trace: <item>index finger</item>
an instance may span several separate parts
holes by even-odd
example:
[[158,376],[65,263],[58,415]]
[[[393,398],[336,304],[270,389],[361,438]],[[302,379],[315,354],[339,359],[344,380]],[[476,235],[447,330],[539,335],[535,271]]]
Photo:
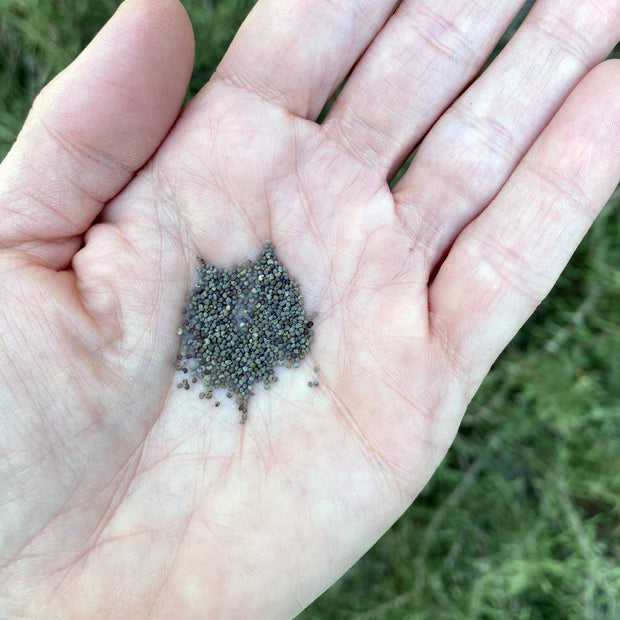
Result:
[[214,76],[243,89],[280,104],[293,114],[306,118],[316,118],[327,100],[340,84],[356,61],[388,18],[397,3],[393,0],[303,0],[295,2],[284,0],[260,0],[242,25]]

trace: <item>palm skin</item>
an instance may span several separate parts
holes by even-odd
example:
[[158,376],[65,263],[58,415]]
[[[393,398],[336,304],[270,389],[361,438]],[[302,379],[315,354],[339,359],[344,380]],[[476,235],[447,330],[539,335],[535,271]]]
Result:
[[[240,87],[223,65],[213,79],[185,110],[149,163],[107,204],[92,227],[77,219],[61,238],[2,249],[2,354],[0,400],[4,412],[0,591],[7,610],[36,616],[44,608],[47,617],[291,617],[345,571],[397,518],[421,490],[449,448],[467,404],[492,361],[546,291],[572,248],[568,240],[528,291],[506,269],[477,270],[464,287],[475,263],[466,261],[483,236],[476,230],[455,259],[442,260],[460,230],[437,232],[432,214],[417,213],[410,196],[425,196],[438,179],[413,172],[406,185],[391,191],[384,168],[346,149],[335,137],[336,113],[321,126],[254,89]],[[300,283],[307,310],[318,312],[312,356],[296,370],[278,369],[279,383],[270,391],[259,390],[250,403],[248,424],[241,426],[231,400],[218,409],[176,386],[177,327],[184,298],[192,284],[196,255],[223,267],[256,256],[266,238],[274,241],[279,257]],[[599,209],[617,178],[618,147],[612,146],[613,161],[598,177],[606,179],[592,203]],[[589,79],[598,94],[607,75],[619,76],[617,66]],[[514,318],[504,327],[501,312],[514,307]],[[443,176],[449,176],[451,153],[445,152]],[[90,213],[78,200],[71,212]],[[321,386],[310,389],[306,382],[317,377]],[[480,299],[476,286],[492,293]]]
[[[67,531],[66,549],[86,557],[63,558],[79,576],[87,565],[126,557],[127,548],[161,557],[165,564],[152,566],[135,591],[148,602],[154,594],[193,579],[212,597],[223,571],[231,571],[229,588],[241,589],[282,553],[292,565],[278,570],[301,572],[305,561],[341,573],[354,555],[335,562],[320,556],[353,545],[356,556],[365,550],[356,540],[371,531],[374,537],[402,512],[435,468],[449,443],[436,429],[446,394],[424,393],[424,386],[439,383],[449,392],[453,381],[445,358],[429,333],[425,273],[408,272],[415,264],[412,242],[393,214],[393,201],[386,183],[367,174],[357,163],[321,139],[319,125],[282,117],[278,124],[259,116],[248,133],[265,132],[260,144],[229,145],[228,135],[211,144],[186,115],[155,159],[108,208],[107,222],[94,225],[73,264],[83,294],[94,301],[85,311],[66,303],[76,296],[72,279],[53,309],[48,308],[59,283],[40,284],[47,274],[31,274],[32,286],[9,315],[20,321],[9,331],[28,335],[28,342],[6,383],[17,387],[10,410],[34,409],[54,430],[35,454],[38,467],[60,468],[55,504],[44,509],[32,505],[44,527],[60,508],[65,513],[47,534],[57,540]],[[269,392],[260,390],[251,402],[248,423],[243,429],[231,400],[218,409],[177,387],[173,363],[179,340],[175,330],[197,253],[217,264],[230,265],[256,253],[267,238],[274,241],[280,257],[302,284],[306,306],[319,312],[312,358],[295,370],[279,369],[279,383]],[[139,223],[135,237],[125,238],[130,224],[115,221],[115,207]],[[94,467],[95,482],[75,478],[77,469]],[[170,553],[179,557],[179,569],[166,568]],[[375,506],[391,506],[377,524]],[[343,248],[341,230],[356,231]],[[6,291],[16,287],[16,273],[9,275]],[[68,349],[67,356],[49,358],[49,352]],[[265,172],[248,163],[252,161],[267,161]],[[338,180],[309,188],[316,178]],[[307,379],[320,380],[320,388],[309,390]],[[129,258],[123,244],[129,244],[139,256]],[[165,577],[168,585],[158,584],[151,570]],[[183,205],[182,216],[165,212]],[[273,153],[265,153],[263,143],[273,144]],[[48,475],[40,480],[50,494]],[[40,315],[55,321],[40,325]],[[234,128],[234,107],[227,122]],[[153,207],[164,212],[154,219]],[[318,378],[311,367],[321,366]]]

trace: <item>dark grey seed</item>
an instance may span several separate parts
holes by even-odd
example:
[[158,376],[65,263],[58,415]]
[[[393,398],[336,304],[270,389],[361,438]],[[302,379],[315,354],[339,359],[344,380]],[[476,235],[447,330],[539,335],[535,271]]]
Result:
[[[228,397],[236,396],[236,400],[246,412],[248,400],[254,395],[251,385],[256,382],[262,382],[266,390],[278,380],[274,372],[275,366],[299,367],[299,362],[309,352],[312,335],[306,326],[316,315],[306,315],[298,283],[279,261],[271,242],[267,242],[256,261],[247,261],[228,270],[216,268],[199,257],[197,269],[199,281],[186,299],[183,325],[178,329],[181,340],[181,360],[190,361],[190,366],[183,371],[192,373],[192,384],[200,377],[208,390],[203,398],[212,398],[212,388],[224,387]],[[178,369],[182,370],[184,365],[179,362]]]
[[312,381],[308,381],[308,383],[307,383],[309,387],[312,387],[313,386],[313,382]]
[[215,407],[219,407],[221,403],[219,402],[221,401],[217,401],[214,403]]

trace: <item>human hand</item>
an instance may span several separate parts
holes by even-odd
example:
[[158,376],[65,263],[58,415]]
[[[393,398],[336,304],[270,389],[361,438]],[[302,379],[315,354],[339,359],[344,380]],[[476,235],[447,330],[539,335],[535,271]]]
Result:
[[[187,16],[176,2],[134,0],[124,6],[80,58],[44,90],[0,173],[0,278],[2,313],[0,521],[3,613],[50,617],[290,617],[327,587],[379,537],[418,494],[449,447],[466,406],[492,362],[550,287],[620,177],[618,63],[608,62],[592,70],[617,40],[620,20],[613,2],[566,3],[541,2],[500,58],[451,106],[456,96],[472,79],[520,3],[504,1],[485,7],[457,1],[439,11],[431,3],[405,2],[384,27],[392,5],[364,0],[337,5],[323,1],[290,3],[262,0],[239,33],[217,73],[174,125],[191,71],[193,43]],[[193,394],[177,390],[173,366],[181,310],[198,254],[222,266],[254,256],[268,237],[300,283],[308,309],[319,311],[311,361],[294,372],[280,368],[277,390],[256,392],[244,427],[232,405],[214,409]],[[313,122],[327,99],[378,31],[322,126]],[[409,170],[391,192],[387,182],[412,148],[430,131]],[[319,389],[306,387],[315,362],[321,367]]]

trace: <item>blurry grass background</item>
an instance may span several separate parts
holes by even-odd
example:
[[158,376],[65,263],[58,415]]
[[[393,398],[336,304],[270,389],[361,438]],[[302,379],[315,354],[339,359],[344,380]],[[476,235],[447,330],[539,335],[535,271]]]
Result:
[[[302,620],[377,619],[531,619],[620,618],[620,190],[616,193],[572,260],[555,289],[499,359],[471,405],[454,446],[422,495],[370,552],[301,616]],[[0,0],[0,159],[4,157],[21,126],[36,93],[84,47],[119,4],[116,0]],[[189,94],[193,94],[207,81],[253,1],[249,0],[184,0],[196,33],[196,63]]]

